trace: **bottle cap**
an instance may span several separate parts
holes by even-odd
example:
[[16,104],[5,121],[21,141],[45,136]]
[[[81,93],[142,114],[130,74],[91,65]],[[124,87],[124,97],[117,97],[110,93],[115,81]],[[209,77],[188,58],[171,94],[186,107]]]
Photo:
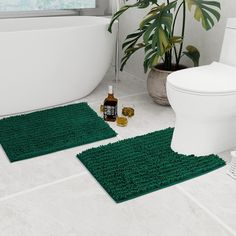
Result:
[[111,85],[109,86],[108,87],[108,92],[109,94],[113,94],[113,86]]

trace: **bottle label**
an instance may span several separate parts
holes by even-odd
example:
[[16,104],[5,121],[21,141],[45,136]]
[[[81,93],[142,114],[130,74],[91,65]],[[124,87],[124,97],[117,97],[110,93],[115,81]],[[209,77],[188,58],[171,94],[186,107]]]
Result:
[[117,116],[117,104],[116,106],[112,106],[106,105],[104,108],[104,115],[107,117],[116,118]]

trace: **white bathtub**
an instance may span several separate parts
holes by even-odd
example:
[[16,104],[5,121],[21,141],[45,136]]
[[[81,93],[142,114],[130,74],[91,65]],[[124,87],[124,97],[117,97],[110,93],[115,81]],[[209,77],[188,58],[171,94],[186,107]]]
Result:
[[14,114],[52,106],[69,102],[84,97],[94,90],[103,78],[110,65],[114,49],[117,30],[117,24],[113,34],[107,33],[107,28],[110,20],[102,17],[67,16],[65,17],[50,17],[36,18],[14,19],[0,19],[0,116]]

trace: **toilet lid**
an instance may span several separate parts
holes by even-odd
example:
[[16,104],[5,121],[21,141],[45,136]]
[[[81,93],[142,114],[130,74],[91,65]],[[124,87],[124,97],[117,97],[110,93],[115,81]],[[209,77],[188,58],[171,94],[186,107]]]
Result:
[[184,92],[207,93],[236,93],[236,67],[229,66],[218,62],[214,62],[209,65],[186,69],[182,70],[172,73],[168,76],[168,84],[175,88]]

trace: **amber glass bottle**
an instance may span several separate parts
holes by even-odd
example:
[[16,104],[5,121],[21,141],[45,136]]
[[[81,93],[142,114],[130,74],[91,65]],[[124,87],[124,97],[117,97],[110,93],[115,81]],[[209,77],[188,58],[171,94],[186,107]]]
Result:
[[109,86],[108,90],[108,96],[104,101],[104,119],[105,121],[109,121],[113,122],[116,121],[117,115],[117,111],[118,99],[114,97],[113,88],[113,86]]

